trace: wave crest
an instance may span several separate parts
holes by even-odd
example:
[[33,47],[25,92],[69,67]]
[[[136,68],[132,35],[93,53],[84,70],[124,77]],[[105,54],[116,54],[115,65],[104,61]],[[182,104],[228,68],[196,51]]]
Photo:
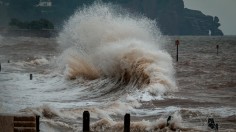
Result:
[[163,40],[157,27],[155,21],[150,20],[145,17],[139,17],[128,14],[121,13],[111,5],[96,3],[89,7],[84,7],[83,9],[79,10],[68,20],[58,38],[58,42],[61,46],[62,49],[67,49],[63,54],[63,59],[62,63],[65,70],[65,74],[68,78],[73,79],[77,77],[81,77],[92,80],[103,77],[108,78],[113,78],[127,85],[128,84],[142,88],[148,86],[157,87],[155,86],[161,87],[167,91],[176,89],[174,78],[174,72],[172,64],[172,59],[169,54],[160,48]]

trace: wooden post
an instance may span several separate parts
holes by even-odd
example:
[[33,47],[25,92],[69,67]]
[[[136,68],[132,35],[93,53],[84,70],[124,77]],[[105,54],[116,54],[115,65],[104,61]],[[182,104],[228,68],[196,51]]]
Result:
[[213,118],[208,118],[208,127],[211,127],[209,128],[214,129],[215,127],[215,123]]
[[[39,119],[39,117],[37,122],[36,116],[32,115],[17,115],[1,114],[0,112],[0,132],[37,132],[35,131],[39,132]],[[35,127],[37,127],[38,125],[38,128]]]
[[171,116],[169,116],[167,120],[167,126],[169,126],[169,121],[171,120]]
[[176,54],[176,60],[178,63],[178,50],[179,40],[176,40],[175,43],[177,48],[176,51],[177,49]]
[[124,118],[124,132],[130,132],[130,114],[127,114],[127,112]]
[[0,64],[0,73],[1,71],[1,62]]
[[33,75],[31,73],[30,75],[30,80],[32,80],[33,79]]
[[218,54],[219,45],[216,45],[217,52],[217,56]]
[[40,122],[39,123],[40,117],[41,116],[36,115],[36,132],[39,132],[40,131],[39,127],[40,128],[39,126]]
[[90,113],[88,111],[84,111],[83,116],[83,132],[89,132],[90,130]]
[[210,129],[218,130],[218,124],[216,123],[215,122],[213,118],[208,118],[208,127],[212,128]]
[[218,130],[218,124],[216,122],[215,126],[215,130]]

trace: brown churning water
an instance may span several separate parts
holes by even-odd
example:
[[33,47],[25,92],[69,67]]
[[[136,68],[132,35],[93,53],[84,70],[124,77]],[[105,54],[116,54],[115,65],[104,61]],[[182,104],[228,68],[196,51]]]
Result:
[[[123,116],[127,113],[131,113],[131,131],[173,131],[177,130],[186,131],[211,131],[207,126],[207,118],[214,118],[219,127],[219,131],[235,131],[236,112],[236,93],[235,89],[236,85],[236,40],[236,36],[212,37],[191,36],[177,37],[170,37],[161,35],[155,22],[145,17],[128,14],[119,11],[116,6],[97,3],[79,10],[65,23],[64,28],[57,38],[21,37],[0,37],[0,60],[3,68],[0,74],[0,113],[32,113],[40,115],[40,131],[65,132],[82,131],[82,116],[84,111],[90,111],[91,131],[123,131]],[[179,52],[179,59],[178,63],[171,61],[176,54],[175,49],[175,39],[180,39]],[[217,57],[215,43],[219,44],[219,52]],[[29,81],[29,73],[33,73],[34,79]],[[172,117],[167,127],[167,119],[170,115]]]
[[[120,13],[113,8],[113,6],[96,3],[90,7],[86,7],[83,9],[79,10],[68,20],[58,38],[58,42],[64,51],[61,58],[62,66],[65,70],[65,76],[71,79],[75,79],[77,77],[82,77],[91,80],[97,79],[103,77],[112,78],[126,84],[132,84],[133,86],[137,85],[139,87],[146,88],[150,85],[152,86],[157,84],[162,88],[162,92],[173,91],[177,90],[175,83],[173,66],[172,63],[172,59],[169,54],[160,48],[163,40],[160,40],[161,36],[155,22],[144,17],[133,17],[129,15]],[[158,87],[152,87],[152,89],[156,89],[154,94],[158,95]]]

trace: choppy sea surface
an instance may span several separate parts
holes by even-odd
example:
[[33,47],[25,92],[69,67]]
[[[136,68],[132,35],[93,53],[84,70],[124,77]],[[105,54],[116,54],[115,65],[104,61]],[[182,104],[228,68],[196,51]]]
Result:
[[[0,80],[0,113],[31,113],[40,115],[40,131],[45,132],[73,132],[82,130],[82,119],[83,111],[89,110],[91,118],[91,131],[123,131],[123,118],[126,112],[131,114],[131,131],[179,131],[210,131],[207,122],[208,118],[213,118],[218,125],[220,131],[236,131],[236,36],[211,37],[207,36],[178,36],[172,37],[160,35],[152,21],[145,18],[131,18],[127,16],[117,15],[110,7],[102,5],[95,5],[91,7],[83,9],[74,14],[65,25],[63,31],[55,38],[25,37],[0,37],[0,61],[1,65]],[[175,42],[178,38],[180,42],[179,49],[179,61],[176,63],[176,47]],[[170,126],[166,126],[168,116],[171,116]],[[219,45],[218,56],[216,46]],[[30,81],[30,74],[34,75]]]

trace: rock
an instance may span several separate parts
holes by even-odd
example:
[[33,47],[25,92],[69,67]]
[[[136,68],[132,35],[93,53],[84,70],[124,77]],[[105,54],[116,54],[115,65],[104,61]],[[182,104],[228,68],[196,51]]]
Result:
[[[135,12],[139,12],[152,19],[156,19],[162,33],[168,35],[223,35],[223,32],[219,29],[217,28],[220,26],[219,19],[216,15],[215,17],[209,16],[204,14],[200,11],[184,8],[184,4],[183,0],[147,0],[149,1],[143,0],[128,0],[124,2],[119,3],[124,7],[129,9],[130,11]],[[125,0],[116,0],[117,4],[118,3]]]

